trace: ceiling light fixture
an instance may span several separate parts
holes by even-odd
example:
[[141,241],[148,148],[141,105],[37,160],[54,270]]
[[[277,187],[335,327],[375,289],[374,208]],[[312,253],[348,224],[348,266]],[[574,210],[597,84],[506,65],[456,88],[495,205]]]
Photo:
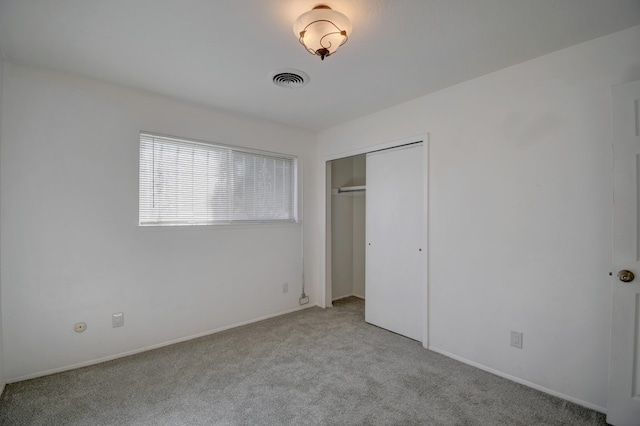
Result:
[[352,28],[349,18],[325,5],[319,5],[298,17],[294,23],[293,30],[300,43],[304,46],[309,53],[320,56],[322,60],[332,54],[342,45],[346,43],[351,32]]

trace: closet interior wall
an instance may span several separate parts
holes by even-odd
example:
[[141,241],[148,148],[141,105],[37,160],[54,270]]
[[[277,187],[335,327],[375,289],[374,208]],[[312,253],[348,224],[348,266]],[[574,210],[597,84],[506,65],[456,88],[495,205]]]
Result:
[[350,296],[365,298],[365,204],[366,196],[364,191],[340,193],[339,188],[366,185],[366,157],[364,154],[331,161],[331,182],[332,192],[331,213],[332,217],[331,222],[332,294],[332,301]]

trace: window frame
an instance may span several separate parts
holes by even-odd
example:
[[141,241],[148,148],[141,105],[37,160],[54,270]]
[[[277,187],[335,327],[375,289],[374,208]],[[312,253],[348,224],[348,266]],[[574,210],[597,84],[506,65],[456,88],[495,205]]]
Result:
[[[263,150],[241,146],[168,135],[155,132],[140,131],[138,141],[138,227],[169,227],[214,226],[228,227],[233,226],[255,225],[266,226],[294,224],[300,223],[299,186],[299,165],[298,156],[284,153]],[[205,221],[189,220],[157,221],[143,220],[143,183],[142,146],[144,137],[163,139],[169,143],[173,142],[177,145],[183,145],[191,147],[202,147],[208,150],[212,147],[235,152],[277,159],[290,160],[292,169],[291,186],[291,218],[283,219],[250,219],[209,220]],[[233,168],[228,168],[227,173],[227,180],[232,180]],[[231,185],[229,182],[226,194],[230,197],[229,193]]]

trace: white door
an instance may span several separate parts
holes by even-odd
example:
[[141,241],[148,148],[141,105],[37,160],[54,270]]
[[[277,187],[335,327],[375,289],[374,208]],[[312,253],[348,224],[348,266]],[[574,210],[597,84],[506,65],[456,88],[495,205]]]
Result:
[[[614,219],[612,295],[612,328],[608,408],[607,422],[617,426],[640,425],[640,216],[639,212],[640,194],[640,81],[613,87],[613,92],[614,204],[613,215]],[[631,277],[626,271],[635,274],[635,279],[631,281]]]
[[366,289],[365,320],[369,323],[422,342],[422,274],[425,251],[423,251],[423,148],[421,143],[367,154],[366,163],[367,194],[366,199],[366,249],[365,282]]

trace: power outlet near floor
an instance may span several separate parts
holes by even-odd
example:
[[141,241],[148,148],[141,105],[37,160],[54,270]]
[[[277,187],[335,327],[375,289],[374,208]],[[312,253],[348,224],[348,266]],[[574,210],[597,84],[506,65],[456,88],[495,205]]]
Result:
[[124,326],[124,315],[123,311],[118,313],[114,313],[112,316],[112,326],[113,328],[120,327]]
[[510,344],[511,346],[520,349],[524,348],[523,347],[523,332],[511,331],[511,337]]
[[282,293],[287,293],[288,291],[288,282],[287,284],[286,282],[282,284]]

